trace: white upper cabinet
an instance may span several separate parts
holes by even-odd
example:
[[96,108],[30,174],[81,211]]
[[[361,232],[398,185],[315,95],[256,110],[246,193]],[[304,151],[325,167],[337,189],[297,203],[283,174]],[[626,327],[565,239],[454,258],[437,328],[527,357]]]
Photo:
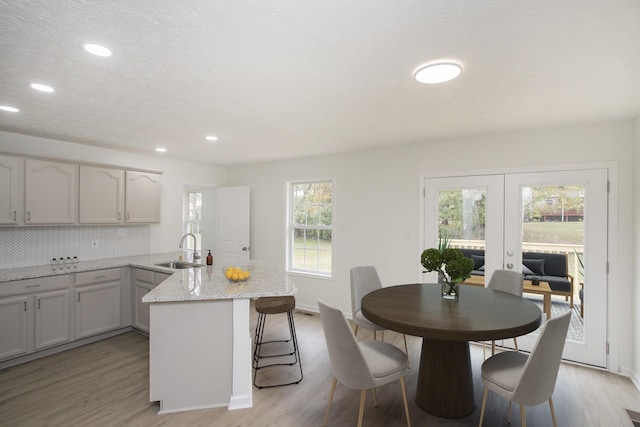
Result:
[[130,223],[160,223],[160,174],[156,173],[132,171],[126,171],[126,188],[125,192],[126,204],[126,211],[125,222]]
[[124,182],[125,172],[122,170],[100,167],[87,166],[81,165],[79,175],[79,223],[84,224],[119,224],[124,222],[124,197],[125,191]]
[[15,225],[20,223],[22,218],[22,208],[21,204],[22,196],[22,169],[25,161],[21,158],[9,156],[0,156],[0,224],[8,224]]
[[26,159],[25,164],[25,224],[76,224],[77,200],[77,177],[78,165],[31,159]]

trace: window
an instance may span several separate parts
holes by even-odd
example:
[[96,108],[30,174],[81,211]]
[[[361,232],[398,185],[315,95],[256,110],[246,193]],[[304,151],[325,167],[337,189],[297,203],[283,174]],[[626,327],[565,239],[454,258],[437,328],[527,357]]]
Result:
[[[198,190],[191,189],[185,190],[184,223],[184,233],[191,233],[195,235],[197,244],[196,250],[201,252],[201,223],[202,201],[202,190]],[[193,239],[187,238],[184,243],[184,250],[193,250]]]
[[290,182],[288,186],[289,209],[288,216],[287,238],[288,246],[288,271],[316,274],[331,276],[332,272],[332,241],[333,219],[332,197],[333,185],[332,180],[322,180],[320,181]]

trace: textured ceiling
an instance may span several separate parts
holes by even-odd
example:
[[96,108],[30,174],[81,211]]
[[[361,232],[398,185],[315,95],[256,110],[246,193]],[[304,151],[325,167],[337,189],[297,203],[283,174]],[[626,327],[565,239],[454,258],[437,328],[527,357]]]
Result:
[[[151,154],[156,146],[165,146],[169,157],[221,165],[310,156],[470,135],[606,120],[635,118],[640,115],[640,0],[546,0],[534,1],[390,0],[292,1],[202,0],[3,0],[0,4],[0,104],[20,107],[21,113],[0,112],[0,130]],[[411,76],[419,65],[437,59],[457,59],[465,68],[460,78],[440,85],[419,85]],[[88,41],[109,46],[115,54],[109,58],[92,57],[81,48]],[[27,84],[36,81],[48,83],[57,89],[52,95],[33,91]],[[210,133],[221,138],[214,144],[203,140]]]

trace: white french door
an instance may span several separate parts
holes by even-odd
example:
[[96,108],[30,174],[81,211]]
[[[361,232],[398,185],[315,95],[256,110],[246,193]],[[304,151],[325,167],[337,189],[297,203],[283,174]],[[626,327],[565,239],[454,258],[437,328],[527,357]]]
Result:
[[[607,169],[589,169],[533,173],[496,174],[491,175],[425,178],[424,183],[424,247],[435,247],[440,234],[446,233],[456,247],[484,249],[484,272],[487,280],[496,269],[510,269],[522,272],[522,252],[544,252],[565,253],[569,260],[569,274],[573,276],[574,309],[563,296],[552,296],[553,313],[572,310],[572,328],[564,348],[563,358],[602,367],[606,366],[607,232],[608,218]],[[537,337],[538,331],[518,339],[519,348],[530,351]],[[541,304],[540,296],[526,294],[523,296]],[[584,318],[580,314],[579,306],[585,301]],[[504,340],[504,346],[510,345],[513,340]],[[578,293],[584,285],[582,300]]]

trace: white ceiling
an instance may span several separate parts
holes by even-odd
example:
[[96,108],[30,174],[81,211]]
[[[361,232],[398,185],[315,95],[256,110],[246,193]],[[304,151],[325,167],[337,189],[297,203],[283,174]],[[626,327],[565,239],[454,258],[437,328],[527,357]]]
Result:
[[[221,165],[301,157],[473,135],[640,116],[640,0],[540,0],[536,1],[490,0],[261,0],[3,0],[0,4],[0,105],[14,105],[21,113],[0,112],[0,130],[151,154],[157,145],[169,149],[163,156]],[[419,85],[411,75],[420,64],[439,59],[455,59],[465,67],[460,78],[440,85]],[[81,48],[86,41],[104,44],[115,52],[111,58],[92,57]],[[27,84],[37,81],[53,85],[55,94],[35,92]],[[203,138],[211,133],[220,137],[217,143],[208,143]]]

